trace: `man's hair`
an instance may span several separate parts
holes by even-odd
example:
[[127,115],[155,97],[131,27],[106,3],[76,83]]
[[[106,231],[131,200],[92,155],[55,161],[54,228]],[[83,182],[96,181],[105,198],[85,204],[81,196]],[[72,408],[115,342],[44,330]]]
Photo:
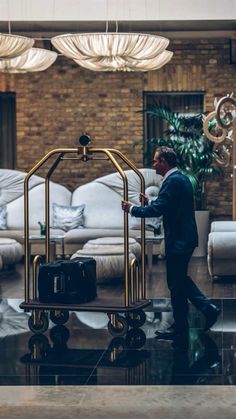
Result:
[[159,158],[162,160],[166,161],[170,167],[174,167],[176,166],[176,162],[177,158],[175,151],[172,148],[164,146],[163,146],[156,148],[156,152],[159,152]]

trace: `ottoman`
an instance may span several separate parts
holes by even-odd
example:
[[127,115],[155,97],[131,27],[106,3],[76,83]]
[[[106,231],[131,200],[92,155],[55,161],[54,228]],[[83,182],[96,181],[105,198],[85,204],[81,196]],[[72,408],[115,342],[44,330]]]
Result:
[[[123,246],[113,245],[108,246],[88,247],[79,250],[72,255],[71,259],[78,257],[93,257],[96,261],[97,283],[102,283],[109,282],[113,279],[118,278],[124,278],[124,250]],[[132,252],[129,255],[130,263],[135,256]]]
[[[124,250],[124,238],[122,237],[101,237],[103,238],[92,239],[94,240],[89,240],[83,247],[83,249],[94,248],[104,248],[109,249],[111,245],[112,246],[122,246]],[[141,245],[133,238],[129,238],[129,251],[135,255],[138,261],[141,257]]]
[[211,277],[218,276],[236,276],[236,257],[235,259],[236,251],[236,231],[216,231],[210,233],[208,239],[208,255],[207,259],[208,263],[208,269]]
[[0,238],[0,258],[2,261],[2,265],[13,265],[20,261],[22,257],[23,253],[23,249],[21,244],[16,241],[16,240],[8,238]]

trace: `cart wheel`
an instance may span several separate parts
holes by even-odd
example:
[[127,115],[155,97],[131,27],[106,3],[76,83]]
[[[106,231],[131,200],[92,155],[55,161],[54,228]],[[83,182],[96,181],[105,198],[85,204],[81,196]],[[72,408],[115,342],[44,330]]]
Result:
[[113,325],[111,321],[112,320],[109,320],[108,325],[108,330],[111,335],[115,337],[118,336],[123,336],[127,333],[128,329],[128,324],[125,318],[121,317],[122,316],[117,316],[116,319],[116,326]]
[[66,326],[60,325],[55,325],[50,331],[50,337],[55,347],[56,346],[66,346],[66,344],[70,336],[70,333]]
[[127,322],[128,322],[129,326],[137,328],[142,326],[144,325],[146,320],[146,316],[145,312],[141,309],[139,309],[134,311],[128,312],[125,314]]
[[49,321],[47,315],[43,312],[41,312],[39,317],[38,322],[35,323],[33,314],[29,317],[28,324],[28,325],[30,329],[33,333],[43,333],[47,330],[49,325]]
[[146,336],[143,330],[141,329],[134,329],[136,328],[129,330],[126,336],[126,344],[129,349],[139,349],[144,346],[144,345],[146,341]]
[[125,339],[121,337],[117,337],[113,338],[107,350],[106,356],[109,362],[114,363],[119,360],[121,356],[125,349],[126,345]]
[[31,336],[28,342],[28,347],[31,352],[33,359],[42,359],[45,355],[50,346],[48,339],[45,335],[41,334],[36,334],[32,336]]
[[66,323],[68,321],[69,317],[69,312],[65,310],[51,310],[50,313],[50,319],[54,324],[58,325],[62,325]]

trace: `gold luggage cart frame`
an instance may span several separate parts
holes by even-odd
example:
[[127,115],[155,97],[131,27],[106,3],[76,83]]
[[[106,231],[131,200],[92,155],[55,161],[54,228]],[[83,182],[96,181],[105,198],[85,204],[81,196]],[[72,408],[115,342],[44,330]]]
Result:
[[[117,157],[131,169],[136,173],[140,181],[140,192],[145,193],[145,183],[143,175],[129,159],[122,153],[116,149],[104,148],[97,148],[85,146],[76,148],[61,148],[55,149],[46,154],[29,172],[26,176],[24,183],[24,231],[25,241],[24,245],[25,253],[25,275],[24,279],[25,301],[21,303],[20,307],[26,311],[33,311],[29,319],[29,329],[35,333],[44,333],[48,328],[48,316],[44,311],[50,311],[50,319],[56,324],[63,324],[69,319],[69,311],[79,311],[102,312],[107,313],[109,318],[108,329],[113,336],[120,336],[126,333],[129,327],[139,327],[145,323],[145,314],[142,309],[150,304],[150,300],[146,299],[145,264],[145,220],[141,219],[141,267],[135,257],[129,263],[129,239],[128,214],[124,212],[124,296],[110,299],[108,304],[107,299],[99,297],[88,303],[78,304],[41,303],[38,298],[37,283],[37,273],[38,267],[42,260],[41,255],[36,255],[33,261],[33,265],[32,286],[31,286],[30,263],[29,228],[29,183],[31,176],[51,158],[56,156],[45,178],[45,217],[46,227],[45,246],[46,262],[50,262],[50,178],[60,163],[65,160],[79,160],[85,162],[92,160],[107,160],[111,162],[121,176],[123,181],[124,188],[123,199],[128,201],[128,180],[124,171],[118,162]],[[119,315],[119,313],[125,313],[124,317]],[[144,205],[143,201],[140,205]]]

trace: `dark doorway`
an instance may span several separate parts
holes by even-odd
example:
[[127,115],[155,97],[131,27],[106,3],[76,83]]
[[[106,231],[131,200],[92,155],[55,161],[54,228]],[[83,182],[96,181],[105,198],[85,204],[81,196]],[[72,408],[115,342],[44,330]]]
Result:
[[16,165],[16,97],[15,93],[11,92],[0,93],[0,168],[14,169]]

